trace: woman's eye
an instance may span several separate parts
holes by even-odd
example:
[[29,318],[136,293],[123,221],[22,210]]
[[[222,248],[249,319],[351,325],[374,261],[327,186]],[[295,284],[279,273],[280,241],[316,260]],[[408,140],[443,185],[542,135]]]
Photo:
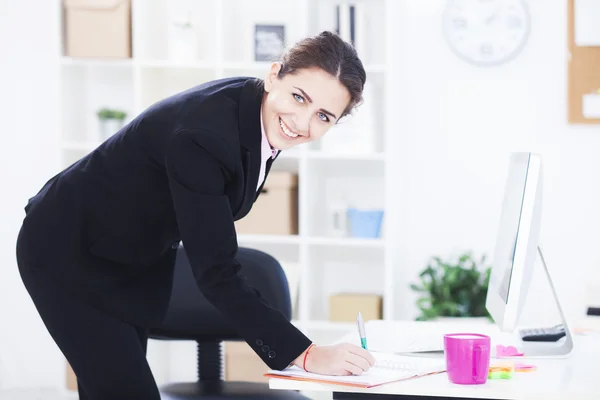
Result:
[[328,116],[323,113],[318,113],[319,118],[323,121],[326,122],[330,121],[329,120]]
[[305,102],[303,97],[299,95],[294,93],[293,95],[296,100],[297,101],[301,103]]

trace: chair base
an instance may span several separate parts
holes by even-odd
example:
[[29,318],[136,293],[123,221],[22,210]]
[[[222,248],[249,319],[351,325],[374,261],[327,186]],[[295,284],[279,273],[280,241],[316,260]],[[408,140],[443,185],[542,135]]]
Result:
[[264,383],[248,382],[229,382],[197,382],[168,384],[160,388],[161,396],[162,400],[189,400],[193,399],[204,400],[218,400],[228,399],[251,400],[308,400],[308,398],[295,391],[275,390],[269,389],[268,384]]

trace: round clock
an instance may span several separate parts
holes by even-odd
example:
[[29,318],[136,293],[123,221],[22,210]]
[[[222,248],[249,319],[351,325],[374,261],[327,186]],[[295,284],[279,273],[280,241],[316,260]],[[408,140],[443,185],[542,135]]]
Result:
[[499,65],[513,59],[523,48],[528,38],[530,27],[530,16],[524,0],[449,0],[443,15],[443,27],[444,35],[453,51],[461,58],[476,65],[485,66]]

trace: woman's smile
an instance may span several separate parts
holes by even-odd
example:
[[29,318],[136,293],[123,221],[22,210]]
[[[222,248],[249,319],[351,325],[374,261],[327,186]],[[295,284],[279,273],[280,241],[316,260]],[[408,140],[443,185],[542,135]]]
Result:
[[285,123],[281,117],[279,117],[280,132],[283,137],[287,140],[292,140],[296,138],[300,135],[294,131]]

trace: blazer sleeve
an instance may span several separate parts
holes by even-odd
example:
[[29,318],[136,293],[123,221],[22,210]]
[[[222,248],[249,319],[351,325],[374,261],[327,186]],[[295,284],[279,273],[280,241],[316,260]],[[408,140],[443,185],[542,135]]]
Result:
[[238,274],[241,265],[234,259],[238,249],[233,217],[228,198],[225,194],[226,172],[224,165],[215,155],[218,138],[214,135],[192,130],[182,130],[174,134],[168,149],[165,163],[173,202],[183,244],[199,288],[205,296],[232,324],[241,336],[271,369],[284,369],[310,345],[311,341],[277,310],[271,307],[258,291],[248,286]]

